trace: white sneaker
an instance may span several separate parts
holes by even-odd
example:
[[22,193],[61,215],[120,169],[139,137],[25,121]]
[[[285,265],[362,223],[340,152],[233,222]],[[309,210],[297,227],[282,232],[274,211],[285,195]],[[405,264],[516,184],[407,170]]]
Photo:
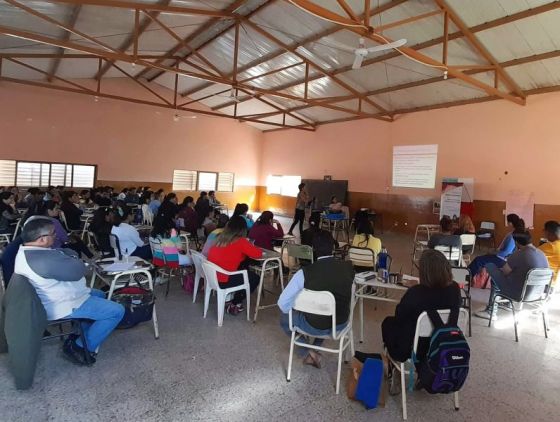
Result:
[[[474,317],[475,316],[483,319],[490,320],[490,311],[485,308],[481,310],[474,313]],[[493,321],[497,320],[497,316],[495,311],[492,317],[492,321]]]

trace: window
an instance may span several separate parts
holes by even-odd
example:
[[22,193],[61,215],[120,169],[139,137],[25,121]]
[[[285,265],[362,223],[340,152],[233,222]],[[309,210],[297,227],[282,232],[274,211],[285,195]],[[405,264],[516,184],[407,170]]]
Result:
[[180,191],[195,191],[196,189],[197,175],[197,171],[179,170],[174,170],[173,177],[173,182],[172,189]]
[[46,187],[50,185],[59,185],[70,187],[91,188],[95,186],[96,165],[82,165],[36,162],[30,162],[11,160],[0,160],[0,185],[15,185],[19,187]]
[[232,173],[227,173],[220,172],[218,175],[217,191],[222,192],[233,192],[234,188],[234,174]]
[[0,186],[11,186],[15,185],[16,162],[12,160],[0,160]]
[[179,170],[174,170],[173,177],[173,190],[194,191],[208,191],[233,192],[234,188],[234,173],[218,172]]
[[291,176],[269,175],[267,178],[267,194],[278,194],[284,196],[296,197],[299,191],[298,187],[301,182],[301,176]]
[[216,190],[217,173],[203,172],[198,172],[198,191],[205,191]]

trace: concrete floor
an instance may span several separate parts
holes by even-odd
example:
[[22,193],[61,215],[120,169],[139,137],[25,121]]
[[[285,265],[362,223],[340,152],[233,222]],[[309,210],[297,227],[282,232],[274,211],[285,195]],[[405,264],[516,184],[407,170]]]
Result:
[[[385,408],[366,411],[361,405],[346,398],[345,385],[349,369],[344,365],[341,394],[335,396],[336,356],[326,356],[321,370],[302,365],[300,360],[294,361],[291,383],[285,381],[289,340],[278,326],[279,312],[276,308],[261,311],[256,325],[241,316],[226,315],[223,327],[217,327],[216,306],[212,300],[208,318],[202,319],[202,297],[194,304],[175,282],[167,299],[160,293],[157,305],[161,339],[154,340],[151,323],[146,323],[129,330],[117,330],[102,347],[96,364],[92,368],[77,367],[62,359],[59,340],[44,342],[33,388],[27,391],[16,391],[7,368],[7,355],[0,356],[0,421],[7,421],[233,421],[336,421],[361,420],[396,421],[401,419],[400,396],[389,397]],[[462,407],[458,413],[453,410],[452,396],[432,396],[424,392],[413,392],[408,399],[409,421],[557,421],[558,377],[560,373],[560,308],[557,303],[550,313],[552,329],[545,340],[541,320],[531,316],[524,320],[520,330],[520,342],[516,344],[510,317],[506,315],[492,328],[487,328],[485,321],[473,317],[473,336],[469,340],[472,351],[470,375],[460,397]],[[394,312],[394,304],[380,304],[375,311],[372,301],[366,304],[366,332],[364,344],[356,344],[356,350],[381,352],[380,323],[384,317]],[[386,233],[381,236],[394,258],[395,268],[409,269],[410,237]],[[474,297],[480,306],[487,298],[487,292],[474,291]],[[273,300],[269,294],[264,300]]]

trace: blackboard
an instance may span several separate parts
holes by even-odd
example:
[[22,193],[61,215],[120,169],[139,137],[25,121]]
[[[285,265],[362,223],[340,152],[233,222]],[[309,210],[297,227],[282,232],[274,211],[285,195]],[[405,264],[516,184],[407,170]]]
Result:
[[346,204],[346,200],[348,188],[348,180],[334,180],[328,181],[316,179],[303,179],[302,182],[306,184],[306,188],[309,194],[310,199],[314,201],[312,207],[314,209],[321,209],[330,204],[331,198],[332,196],[336,196],[343,204]]

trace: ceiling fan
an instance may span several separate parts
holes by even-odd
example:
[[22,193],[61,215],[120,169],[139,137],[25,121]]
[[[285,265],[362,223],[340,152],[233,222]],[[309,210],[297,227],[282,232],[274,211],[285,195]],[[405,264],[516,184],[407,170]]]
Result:
[[365,46],[365,42],[364,38],[359,38],[359,43],[358,48],[354,48],[344,45],[332,40],[329,41],[333,46],[347,52],[352,53],[355,55],[354,61],[352,65],[352,69],[360,69],[362,65],[363,60],[367,57],[368,54],[396,48],[400,47],[406,44],[407,40],[403,38],[392,42],[371,47],[367,48]]
[[238,103],[242,101],[247,96],[251,96],[252,98],[255,94],[255,92],[250,90],[245,89],[246,93],[240,90],[239,91],[236,96],[236,88],[232,87],[229,94],[225,95],[220,94],[216,94],[216,96],[226,98],[230,100],[231,101]]

